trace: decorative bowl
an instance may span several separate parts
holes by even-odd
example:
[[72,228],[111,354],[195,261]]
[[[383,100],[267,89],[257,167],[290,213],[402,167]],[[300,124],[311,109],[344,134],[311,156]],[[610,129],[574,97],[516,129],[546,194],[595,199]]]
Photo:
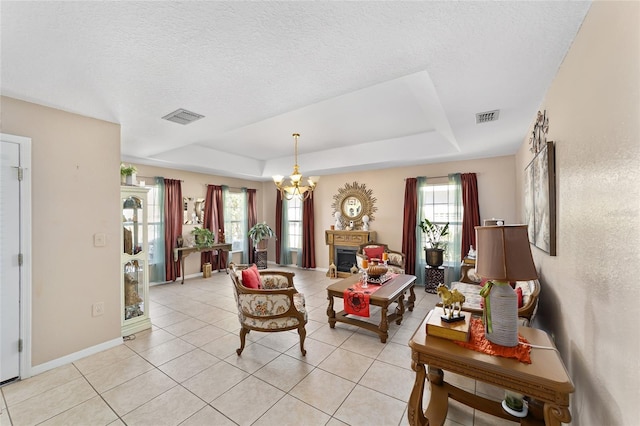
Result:
[[385,274],[388,270],[388,268],[382,265],[372,265],[374,266],[369,266],[367,273],[369,277],[376,278],[381,276]]

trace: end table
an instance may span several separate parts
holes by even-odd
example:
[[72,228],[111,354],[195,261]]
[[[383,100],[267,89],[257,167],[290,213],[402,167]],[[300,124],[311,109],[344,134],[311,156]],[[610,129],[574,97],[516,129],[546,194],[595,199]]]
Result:
[[[410,425],[443,425],[447,415],[449,397],[468,406],[495,416],[529,425],[543,423],[547,425],[560,426],[561,422],[568,423],[572,420],[569,410],[569,394],[574,392],[574,386],[558,353],[554,349],[531,348],[531,364],[522,363],[516,360],[485,354],[464,348],[449,340],[426,335],[426,318],[417,329],[409,342],[412,352],[412,369],[416,372],[414,386],[408,404],[408,417]],[[523,394],[530,397],[528,416],[522,419],[514,417],[504,411],[500,402],[490,400],[466,391],[444,381],[444,370]],[[526,327],[519,327],[518,332],[532,344],[551,348],[555,347],[545,331]],[[423,394],[427,373],[427,365],[430,390],[430,398],[427,410],[423,411]]]

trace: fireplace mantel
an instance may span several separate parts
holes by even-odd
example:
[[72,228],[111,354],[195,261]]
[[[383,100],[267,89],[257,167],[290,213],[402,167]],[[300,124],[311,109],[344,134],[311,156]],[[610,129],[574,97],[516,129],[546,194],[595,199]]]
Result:
[[[376,231],[356,231],[334,230],[325,230],[325,241],[329,248],[329,265],[335,264],[335,260],[336,246],[343,247],[358,247],[363,244],[371,242],[375,242],[376,236]],[[338,277],[348,277],[351,273],[338,272]]]

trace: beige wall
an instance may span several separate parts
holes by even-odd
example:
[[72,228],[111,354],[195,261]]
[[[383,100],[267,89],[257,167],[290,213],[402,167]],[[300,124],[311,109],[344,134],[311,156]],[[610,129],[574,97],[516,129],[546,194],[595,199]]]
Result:
[[[120,337],[120,278],[118,270],[120,240],[119,191],[120,133],[119,125],[9,98],[3,96],[0,101],[1,113],[1,132],[32,138],[32,365],[35,366],[116,338]],[[107,247],[93,247],[94,233],[106,233]],[[101,301],[105,303],[104,316],[92,317],[92,303]]]
[[[533,254],[544,286],[537,321],[539,326],[555,334],[557,344],[577,389],[570,404],[575,425],[638,425],[638,416],[634,408],[640,399],[638,352],[640,348],[637,317],[640,295],[636,270],[640,262],[640,196],[638,160],[640,156],[640,2],[594,2],[540,109],[546,109],[550,121],[548,139],[556,142],[558,223],[557,256],[551,257],[536,249]],[[519,215],[522,211],[522,172],[532,157],[526,141],[517,155]]]

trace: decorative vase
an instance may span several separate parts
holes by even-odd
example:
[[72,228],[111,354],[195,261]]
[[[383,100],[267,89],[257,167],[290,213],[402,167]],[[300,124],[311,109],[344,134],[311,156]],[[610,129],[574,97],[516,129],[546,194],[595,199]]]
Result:
[[134,174],[128,175],[126,177],[126,184],[131,185],[136,185],[137,183],[136,177],[136,173],[132,173]]
[[436,268],[441,266],[444,262],[443,257],[444,249],[425,248],[426,263],[431,267]]

